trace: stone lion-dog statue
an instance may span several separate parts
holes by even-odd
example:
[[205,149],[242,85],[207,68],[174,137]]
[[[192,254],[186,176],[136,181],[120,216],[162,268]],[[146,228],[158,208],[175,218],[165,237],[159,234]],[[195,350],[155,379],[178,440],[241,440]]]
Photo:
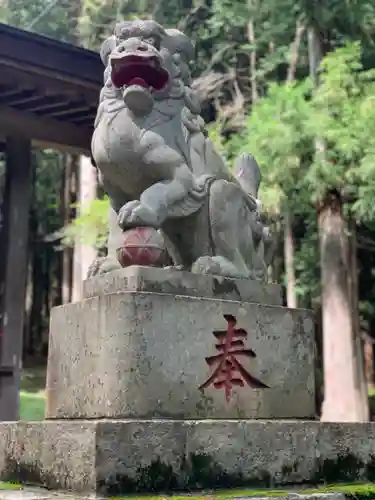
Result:
[[261,178],[259,166],[251,155],[243,154],[235,160],[234,175],[216,151],[205,130],[198,96],[192,88],[189,64],[194,56],[194,48],[188,37],[178,30],[164,28],[152,20],[136,20],[117,24],[113,34],[102,45],[101,58],[105,66],[103,87],[101,91],[92,141],[92,156],[99,173],[101,183],[110,200],[108,255],[91,267],[89,277],[121,267],[115,255],[124,230],[145,226],[154,228],[162,234],[174,267],[198,273],[237,278],[265,278],[272,243],[268,229],[262,222],[257,196]]

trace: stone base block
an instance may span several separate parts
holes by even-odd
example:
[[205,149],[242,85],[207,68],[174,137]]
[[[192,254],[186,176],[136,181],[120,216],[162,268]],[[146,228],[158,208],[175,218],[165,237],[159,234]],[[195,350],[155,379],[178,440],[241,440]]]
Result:
[[234,279],[211,275],[202,275],[174,269],[166,269],[138,266],[131,266],[126,268],[103,275],[91,278],[84,282],[83,291],[84,298],[90,298],[96,296],[126,291],[131,292],[145,292],[231,300],[259,303],[269,305],[282,306],[282,287],[275,283],[266,284],[254,279]]
[[309,421],[264,421],[226,420],[182,421],[150,420],[102,421],[48,421],[36,423],[0,423],[0,480],[25,481],[58,489],[105,494],[122,494],[133,491],[165,491],[177,489],[216,488],[243,486],[255,487],[294,484],[365,480],[375,480],[375,423],[359,424],[334,424]]
[[78,303],[58,307],[52,310],[47,378],[47,418],[162,418],[185,419],[220,418],[313,418],[315,411],[314,382],[314,325],[312,314],[307,311],[235,301],[141,292],[119,292],[96,296]]

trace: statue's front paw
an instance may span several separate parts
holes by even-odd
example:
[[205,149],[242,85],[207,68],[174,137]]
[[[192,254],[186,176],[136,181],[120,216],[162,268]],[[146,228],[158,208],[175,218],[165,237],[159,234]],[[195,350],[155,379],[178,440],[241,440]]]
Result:
[[214,275],[231,278],[247,278],[251,277],[250,271],[246,268],[239,269],[227,259],[221,256],[202,256],[193,264],[191,272],[195,274]]
[[86,278],[87,279],[93,278],[95,276],[106,274],[106,273],[117,270],[122,268],[119,262],[115,259],[107,256],[108,257],[100,257],[96,259],[91,265],[88,270]]
[[118,223],[120,227],[124,230],[128,229],[132,227],[139,227],[143,226],[152,227],[158,229],[160,225],[156,213],[148,207],[144,205],[138,200],[134,200],[126,204],[119,210],[118,217]]

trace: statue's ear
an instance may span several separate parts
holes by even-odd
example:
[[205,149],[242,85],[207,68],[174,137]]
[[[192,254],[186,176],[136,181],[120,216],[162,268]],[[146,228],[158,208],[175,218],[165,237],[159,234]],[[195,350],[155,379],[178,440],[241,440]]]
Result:
[[187,62],[191,61],[194,57],[194,45],[187,36],[180,31],[176,29],[165,29],[166,36],[164,40],[164,44],[167,48],[172,54],[179,53],[183,58]]
[[101,47],[100,52],[100,56],[102,61],[105,66],[107,66],[109,56],[115,47],[116,45],[116,36],[112,35],[104,41]]

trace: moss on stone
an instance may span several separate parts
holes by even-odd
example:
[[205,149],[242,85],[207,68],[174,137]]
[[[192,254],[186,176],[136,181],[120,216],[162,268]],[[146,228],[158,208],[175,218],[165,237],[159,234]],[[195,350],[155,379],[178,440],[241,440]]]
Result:
[[365,462],[348,451],[340,454],[336,459],[326,459],[319,462],[317,466],[316,471],[310,482],[313,484],[318,484],[325,483],[331,484],[343,482],[370,481],[375,481],[375,459],[372,455],[367,462]]
[[44,470],[40,463],[36,460],[35,462],[22,462],[9,455],[5,457],[5,465],[1,472],[0,480],[6,483],[10,483],[24,485],[30,485],[43,487],[47,487],[50,489],[69,489],[63,478],[68,476],[68,470],[65,475],[61,470],[58,477]]
[[100,493],[111,495],[117,495],[125,493],[140,492],[176,491],[178,485],[177,477],[173,470],[172,466],[164,464],[161,460],[154,460],[149,466],[138,468],[136,476],[134,478],[124,474],[118,473],[98,481],[98,488]]
[[212,459],[209,455],[193,453],[189,455],[188,459],[184,465],[183,470],[185,476],[184,487],[190,490],[195,490],[205,488],[234,488],[243,486],[266,487],[271,486],[272,482],[270,474],[266,470],[258,472],[253,476],[245,478],[242,473],[229,473],[219,464]]
[[38,464],[28,464],[18,461],[11,456],[7,456],[5,460],[5,466],[2,472],[1,479],[6,482],[16,483],[21,484],[33,484],[44,485],[44,479],[41,469]]
[[316,471],[311,480],[312,484],[327,483],[336,483],[348,481],[355,481],[362,479],[366,476],[366,464],[359,458],[349,452],[338,455],[336,459],[326,459],[318,463]]

